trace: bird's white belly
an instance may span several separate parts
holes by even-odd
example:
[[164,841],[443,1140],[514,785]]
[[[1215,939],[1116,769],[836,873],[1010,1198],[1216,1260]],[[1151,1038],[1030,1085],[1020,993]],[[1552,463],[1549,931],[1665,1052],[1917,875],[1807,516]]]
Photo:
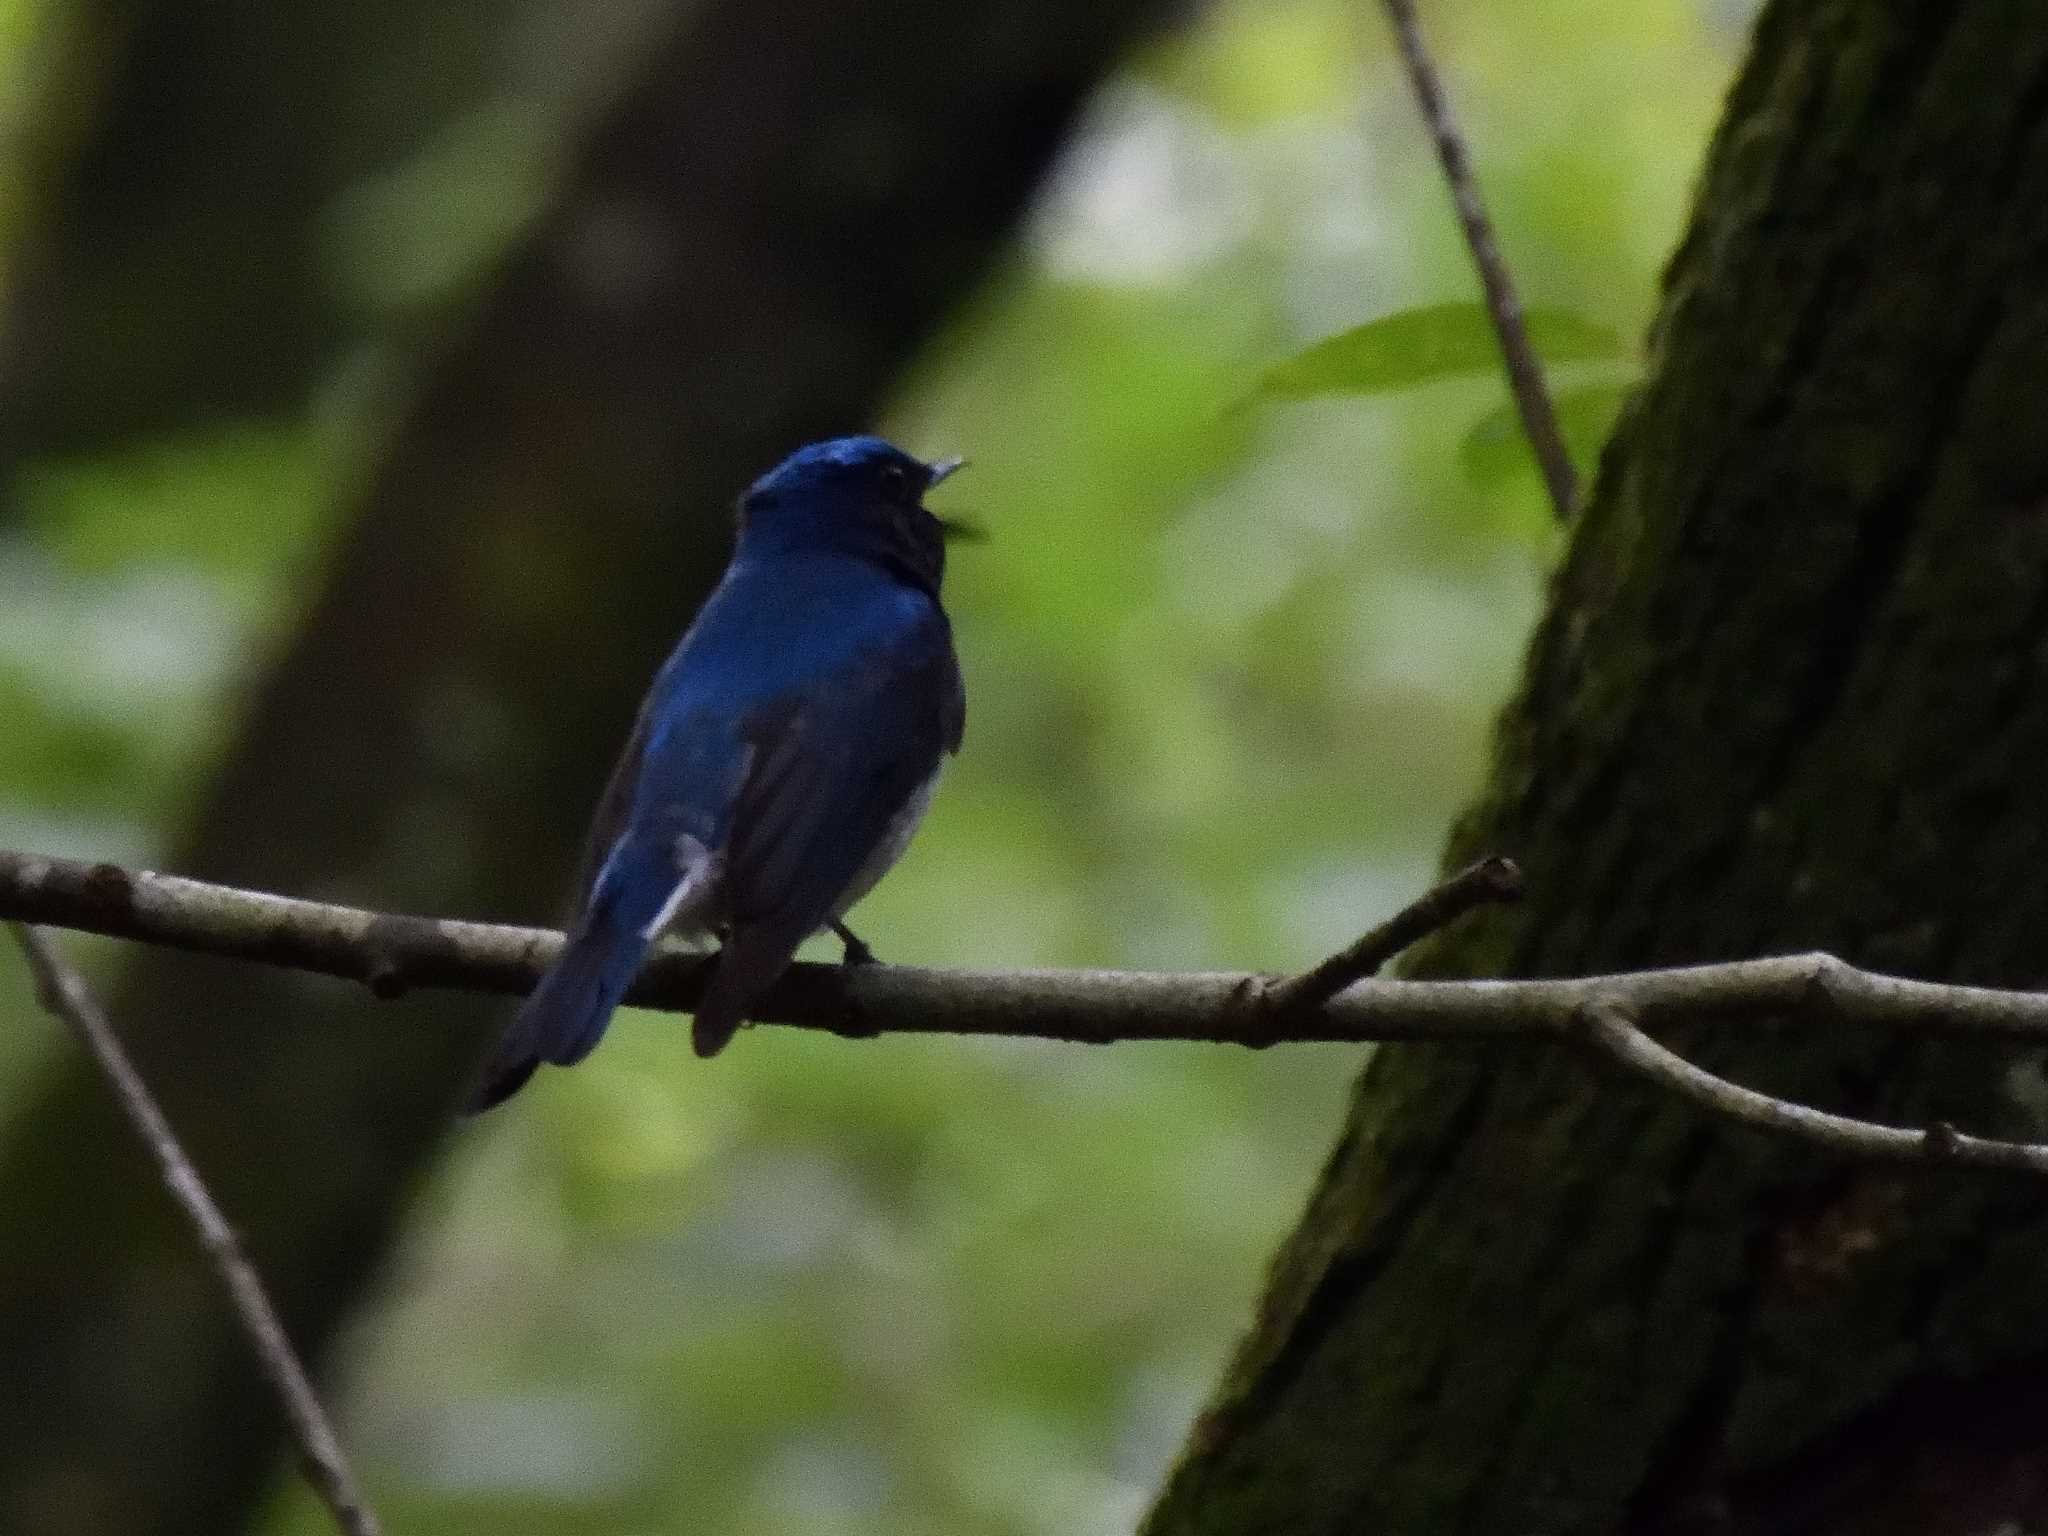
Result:
[[[722,885],[725,872],[723,854],[710,851],[693,837],[680,838],[674,852],[679,881],[662,908],[646,926],[643,937],[654,940],[666,932],[689,940],[714,935],[724,922],[725,894]],[[867,895],[901,857],[931,805],[939,775],[937,770],[911,794],[889,823],[879,842],[835,904],[825,925],[837,920]]]
[[832,912],[832,920],[837,921],[866,895],[901,857],[931,805],[939,775],[936,769],[910,796],[892,819],[878,845],[858,871]]

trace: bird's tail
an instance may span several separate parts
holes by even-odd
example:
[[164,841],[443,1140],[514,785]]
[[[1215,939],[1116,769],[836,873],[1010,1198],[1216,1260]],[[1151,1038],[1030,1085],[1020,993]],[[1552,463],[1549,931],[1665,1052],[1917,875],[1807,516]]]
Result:
[[700,1058],[714,1056],[728,1044],[754,1004],[787,967],[806,934],[802,929],[792,931],[786,926],[735,927],[719,951],[694,1013],[693,1046]]
[[543,1062],[566,1066],[580,1060],[594,1048],[637,973],[652,942],[651,926],[667,894],[650,881],[633,878],[637,871],[615,867],[616,857],[603,871],[590,906],[565,948],[521,1007],[496,1047],[468,1109],[474,1113],[490,1108],[518,1091]]

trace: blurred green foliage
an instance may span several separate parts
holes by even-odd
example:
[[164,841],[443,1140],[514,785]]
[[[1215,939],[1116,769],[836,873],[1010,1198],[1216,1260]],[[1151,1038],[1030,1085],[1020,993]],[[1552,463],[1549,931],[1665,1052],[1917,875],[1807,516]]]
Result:
[[[930,351],[884,427],[916,452],[967,452],[975,464],[941,495],[993,536],[955,551],[949,591],[970,688],[968,743],[911,855],[858,914],[882,957],[931,964],[1289,968],[1348,939],[1427,881],[1444,826],[1476,781],[1491,713],[1509,685],[1557,534],[1488,375],[1440,380],[1404,394],[1238,408],[1272,365],[1368,319],[1469,299],[1475,285],[1390,51],[1352,3],[1236,0],[1136,64],[1103,98],[1005,276]],[[1199,1404],[1324,1151],[1360,1053],[817,1038],[760,1030],[710,1066],[694,1061],[674,1020],[629,1014],[594,1058],[469,1129],[419,1212],[412,1245],[346,1352],[346,1425],[394,1532],[1093,1533],[1128,1529]],[[363,448],[328,412],[143,443],[17,475],[0,565],[0,843],[144,860],[161,851],[324,556],[329,513]],[[1616,0],[1456,1],[1429,12],[1524,296],[1586,321],[1575,337],[1639,334],[1740,34],[1742,6]],[[451,131],[334,212],[336,283],[366,304],[408,308],[454,292],[528,213],[544,145],[499,116]],[[0,1083],[55,1042],[0,957]],[[1612,369],[1566,395],[1575,444],[1588,453],[1621,395]],[[273,1516],[278,1533],[325,1528],[304,1493],[286,1489]],[[462,208],[412,193],[460,175]],[[16,5],[0,7],[0,41],[22,41]]]

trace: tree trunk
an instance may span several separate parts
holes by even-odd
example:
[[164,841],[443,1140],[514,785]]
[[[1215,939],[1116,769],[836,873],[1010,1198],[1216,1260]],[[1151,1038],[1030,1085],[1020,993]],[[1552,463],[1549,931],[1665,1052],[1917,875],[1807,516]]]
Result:
[[[246,418],[292,417],[344,347],[367,342],[363,300],[340,279],[336,216],[346,193],[403,164],[502,93],[538,123],[583,104],[545,68],[521,77],[505,63],[548,0],[472,0],[459,6],[395,0],[71,0],[41,9],[38,64],[27,112],[29,219],[9,225],[6,293],[0,296],[0,450],[10,458],[97,452],[129,436]],[[659,0],[620,1],[621,18],[583,18],[585,33],[648,32],[641,10]]]
[[[1480,921],[1420,957],[1428,974],[1561,975],[1823,947],[1873,967],[1954,981],[2033,987],[2048,969],[2048,629],[2048,23],[2035,0],[1774,0],[1706,165],[1693,227],[1669,269],[1649,380],[1615,432],[1499,736],[1490,786],[1454,839],[1453,858],[1495,850],[1522,860],[1534,894],[1519,913]],[[1377,1051],[1302,1225],[1277,1258],[1262,1311],[1146,1528],[1150,1534],[1607,1532],[2014,1533],[2048,1527],[2048,1203],[2038,1185],[1972,1172],[1867,1167],[1734,1128],[1559,1050],[1405,1046]],[[1678,1040],[1711,1068],[1775,1092],[1888,1120],[2038,1137],[2048,1131],[2048,1093],[2038,1058],[1807,1026]]]
[[[362,492],[354,524],[299,634],[259,694],[177,867],[241,883],[418,910],[543,918],[561,896],[578,831],[653,669],[722,563],[735,493],[796,442],[870,422],[901,363],[994,257],[1094,83],[1165,6],[1158,0],[957,6],[924,0],[723,0],[701,4],[593,138],[554,210],[513,258],[469,333],[446,346]],[[180,1228],[91,1068],[74,1060],[42,1086],[0,1147],[0,1345],[0,1532],[216,1536],[239,1525],[277,1463],[279,1416],[189,1235]],[[262,1268],[298,1341],[317,1354],[368,1282],[404,1195],[441,1136],[494,1008],[443,999],[378,1004],[366,991],[163,954],[135,963],[114,1010],[140,1063]]]

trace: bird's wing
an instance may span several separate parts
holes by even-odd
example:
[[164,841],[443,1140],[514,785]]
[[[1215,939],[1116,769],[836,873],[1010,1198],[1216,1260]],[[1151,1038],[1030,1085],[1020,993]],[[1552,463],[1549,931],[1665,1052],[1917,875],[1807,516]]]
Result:
[[578,914],[589,900],[598,875],[623,831],[632,808],[644,762],[649,732],[649,709],[643,703],[630,734],[607,779],[585,837],[572,889],[574,909]]
[[[676,697],[676,681],[687,675],[686,660],[703,616],[716,605],[723,586],[710,599],[656,675],[635,716],[633,727],[607,778],[585,836],[572,888],[572,916],[581,913],[592,897],[599,875],[631,822],[650,766],[649,754],[656,735],[657,716],[690,714],[689,700]],[[675,774],[665,761],[657,770],[665,780]],[[648,787],[658,792],[672,787],[660,784]],[[663,752],[664,760],[674,756],[674,752]],[[699,728],[692,735],[708,734]]]
[[950,650],[901,645],[869,654],[822,689],[761,709],[747,725],[754,756],[733,808],[726,852],[725,884],[729,913],[736,924],[812,915],[811,931],[821,925],[896,816],[958,742],[958,674]]
[[[628,854],[627,842],[681,848],[686,840],[714,849],[723,837],[724,811],[743,775],[751,749],[730,730],[727,711],[688,686],[690,647],[698,629],[694,624],[657,674],[607,780],[587,831],[574,886],[574,917],[588,916],[609,862]],[[680,857],[633,860],[643,879],[659,886],[663,902],[690,876],[689,860]]]
[[697,1016],[696,1039],[700,1054],[722,1047],[752,1001],[781,973],[804,938],[826,924],[905,806],[959,743],[963,710],[957,665],[942,620],[896,644],[867,653],[822,686],[758,709],[746,725],[753,756],[732,810],[722,885],[732,931]]

